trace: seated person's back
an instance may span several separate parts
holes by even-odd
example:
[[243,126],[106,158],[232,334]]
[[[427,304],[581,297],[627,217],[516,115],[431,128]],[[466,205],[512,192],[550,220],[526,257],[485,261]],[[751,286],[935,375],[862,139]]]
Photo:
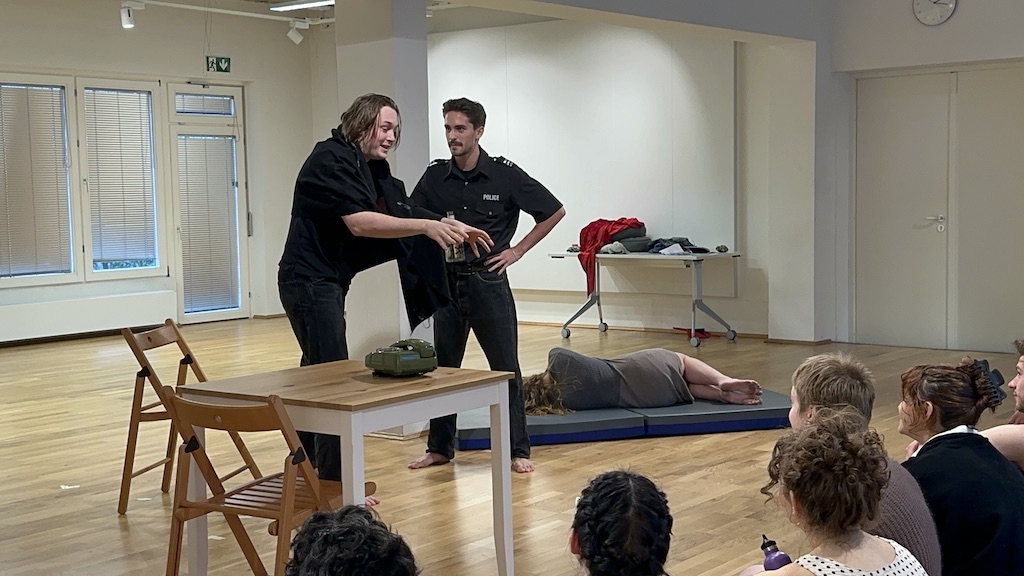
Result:
[[401,536],[392,532],[377,516],[372,509],[360,506],[350,505],[333,512],[317,512],[310,516],[293,538],[292,545],[293,556],[286,568],[285,576],[415,576],[419,573],[410,548]]
[[[807,358],[795,371],[792,377],[790,423],[795,430],[809,423],[819,408],[839,409],[850,407],[863,416],[865,424],[869,423],[872,416],[875,393],[873,375],[864,364],[851,355],[841,352],[822,354]],[[878,517],[875,523],[865,526],[865,532],[896,541],[909,550],[921,563],[929,574],[941,575],[941,550],[933,517],[915,478],[895,460],[887,457],[887,465],[890,476],[888,483],[882,490]]]
[[914,439],[911,449],[917,449],[903,465],[917,479],[935,519],[943,556],[943,576],[1008,576],[1020,574],[1024,565],[1024,475],[974,428],[985,408],[994,409],[1000,402],[998,392],[979,365],[968,358],[959,365],[915,366],[902,375],[902,401],[899,408],[900,432]]
[[642,475],[627,471],[611,471],[599,475],[582,491],[572,525],[570,547],[590,576],[660,576],[665,574],[664,565],[667,559],[670,544],[673,521],[665,494],[650,480]]

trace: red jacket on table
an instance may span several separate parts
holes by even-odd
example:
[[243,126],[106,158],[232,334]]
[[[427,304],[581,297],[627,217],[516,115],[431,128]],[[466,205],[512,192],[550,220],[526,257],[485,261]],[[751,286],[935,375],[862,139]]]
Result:
[[580,235],[580,250],[579,259],[587,277],[587,295],[594,293],[595,283],[595,269],[596,255],[600,248],[611,242],[612,236],[629,228],[643,228],[644,223],[635,218],[621,218],[613,221],[602,219],[595,220],[582,229]]

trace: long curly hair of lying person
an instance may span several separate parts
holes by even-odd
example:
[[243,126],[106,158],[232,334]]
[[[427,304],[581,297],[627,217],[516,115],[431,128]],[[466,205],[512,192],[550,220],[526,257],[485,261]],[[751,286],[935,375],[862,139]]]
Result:
[[564,414],[573,412],[563,406],[563,400],[562,383],[556,381],[552,374],[548,370],[544,372],[525,377],[523,381],[523,389],[526,413],[534,415],[557,414]]

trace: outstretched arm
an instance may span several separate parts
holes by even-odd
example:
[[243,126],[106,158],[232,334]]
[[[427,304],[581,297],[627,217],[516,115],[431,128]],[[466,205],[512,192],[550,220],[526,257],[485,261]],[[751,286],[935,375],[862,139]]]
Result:
[[436,242],[442,247],[463,242],[467,239],[468,235],[458,227],[441,221],[413,218],[400,218],[374,211],[362,211],[342,216],[344,223],[355,236],[378,238],[400,238],[422,234],[427,236]]

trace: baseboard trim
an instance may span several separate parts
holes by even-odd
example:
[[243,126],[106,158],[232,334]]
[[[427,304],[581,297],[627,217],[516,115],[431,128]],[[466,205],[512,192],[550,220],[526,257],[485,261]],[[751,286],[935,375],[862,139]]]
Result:
[[381,431],[372,432],[365,435],[368,437],[380,438],[382,439],[403,441],[414,440],[427,435],[427,430],[426,430],[412,434],[398,434]]
[[[610,326],[608,330],[672,334],[682,334],[681,330],[674,328],[640,327]],[[562,328],[563,324],[554,322],[532,321],[519,320],[517,324],[524,325],[551,327],[558,328]],[[763,340],[767,338],[768,334],[750,333],[737,333],[737,338],[755,338]],[[573,324],[569,327],[573,330],[583,329],[588,330],[598,330],[597,325]],[[724,337],[726,333],[705,330],[706,333],[716,336]]]
[[824,339],[816,341],[793,340],[787,339],[765,338],[763,342],[773,344],[788,344],[792,345],[815,346],[827,345],[833,343],[833,339]]
[[253,315],[253,319],[273,319],[286,317],[286,313],[279,313],[277,314],[267,314],[269,315],[257,314]]

